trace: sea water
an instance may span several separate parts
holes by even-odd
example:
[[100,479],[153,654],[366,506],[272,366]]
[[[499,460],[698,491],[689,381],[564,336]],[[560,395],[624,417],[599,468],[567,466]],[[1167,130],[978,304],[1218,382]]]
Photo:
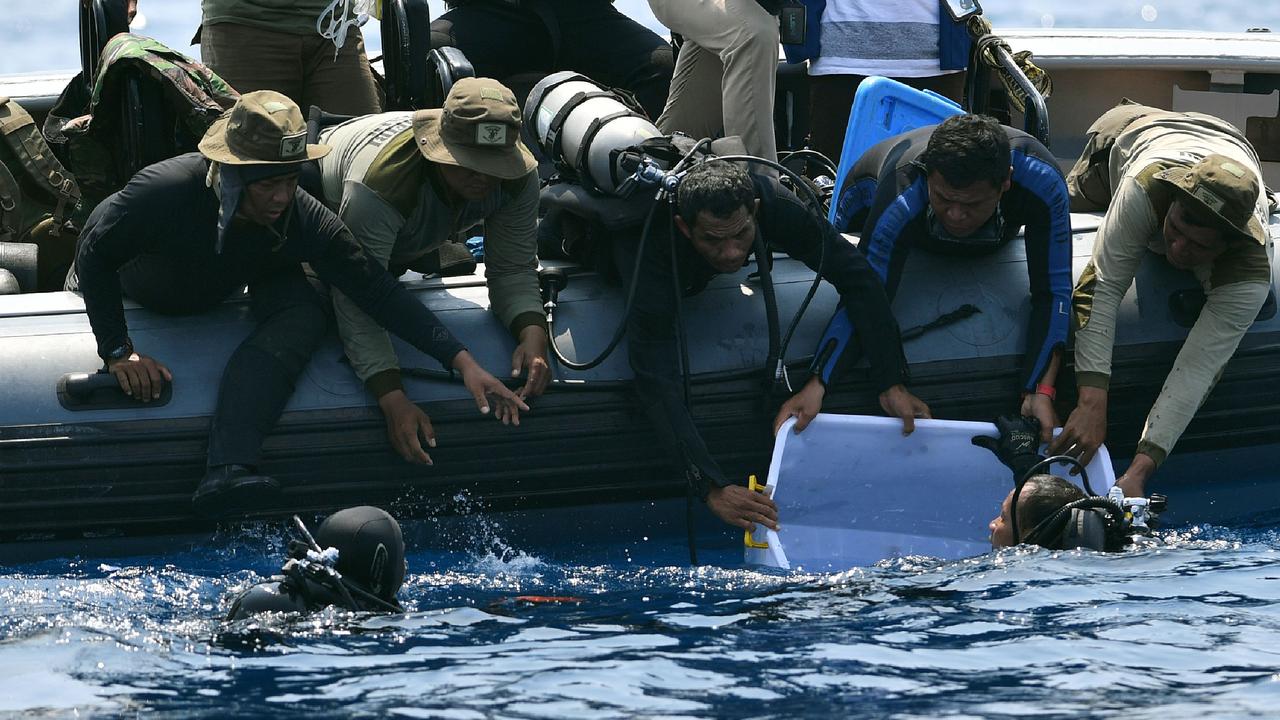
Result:
[[[284,552],[283,524],[226,528],[212,537],[157,538],[122,546],[107,540],[75,553],[37,545],[20,553],[0,546],[0,715],[225,717],[232,715],[477,718],[648,717],[1067,717],[1182,718],[1275,717],[1280,698],[1280,537],[1269,528],[1183,527],[1161,532],[1155,542],[1118,554],[1012,549],[954,561],[912,557],[833,574],[783,573],[741,566],[740,534],[701,533],[702,567],[690,566],[679,534],[647,535],[636,529],[603,539],[521,540],[502,520],[477,517],[456,522],[446,533],[432,520],[405,522],[410,548],[404,615],[382,617],[327,611],[305,618],[270,618],[232,624],[221,621],[233,593],[274,573]],[[1280,25],[1274,2],[987,1],[984,7],[998,26],[1131,27],[1231,30]],[[0,21],[0,74],[72,68],[78,64],[74,2],[22,3],[10,0]],[[142,0],[143,31],[182,49],[199,20],[199,2]],[[620,0],[619,7],[656,29],[641,0]],[[523,596],[564,596],[576,600],[548,603],[516,599]]]
[[[283,523],[224,529],[212,538],[157,538],[124,555],[98,554],[8,562],[0,575],[0,715],[221,717],[225,716],[479,718],[1085,717],[1170,718],[1274,717],[1280,702],[1280,536],[1273,530],[1197,526],[1162,531],[1154,541],[1118,554],[1016,548],[953,561],[910,556],[833,574],[785,573],[741,566],[741,534],[702,533],[702,566],[690,567],[681,538],[622,533],[605,540],[522,543],[509,541],[501,517],[457,520],[447,534],[435,520],[405,522],[409,571],[401,597],[408,612],[394,617],[327,611],[303,618],[269,617],[230,624],[221,620],[235,592],[272,574],[284,553]],[[522,596],[558,596],[569,600],[536,603]]]

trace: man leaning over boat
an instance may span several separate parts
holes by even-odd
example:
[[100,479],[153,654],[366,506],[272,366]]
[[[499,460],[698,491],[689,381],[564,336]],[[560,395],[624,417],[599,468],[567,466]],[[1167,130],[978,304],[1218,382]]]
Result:
[[[521,111],[511,90],[495,80],[465,77],[452,86],[442,109],[385,113],[357,118],[322,132],[320,141],[335,149],[320,162],[326,204],[333,208],[373,260],[396,276],[452,249],[474,262],[457,235],[483,221],[485,233],[485,271],[492,309],[518,343],[512,358],[512,376],[527,372],[527,381],[518,393],[522,399],[541,395],[551,377],[546,357],[548,338],[537,276],[536,235],[539,189],[536,161],[520,139]],[[339,331],[352,367],[382,408],[391,444],[407,462],[430,463],[423,445],[435,445],[434,431],[427,416],[403,391],[398,360],[387,332],[340,290],[333,295]],[[518,413],[508,418],[518,424]]]
[[725,522],[749,529],[757,523],[777,529],[777,507],[764,495],[731,483],[711,456],[693,422],[682,395],[675,323],[677,310],[671,283],[673,263],[685,294],[703,289],[716,274],[739,272],[753,250],[758,234],[768,251],[780,250],[803,262],[835,287],[870,359],[871,375],[885,412],[902,419],[907,432],[914,428],[914,418],[929,417],[928,407],[905,388],[908,375],[897,324],[882,285],[862,255],[819,214],[773,177],[746,172],[742,165],[723,160],[709,160],[689,170],[676,190],[674,223],[683,241],[674,244],[661,237],[646,243],[644,257],[638,258],[634,243],[615,242],[615,255],[622,278],[630,278],[636,263],[641,263],[633,310],[627,325],[630,360],[647,411],[662,431],[710,509]]
[[1075,358],[1079,403],[1050,449],[1051,454],[1070,452],[1086,463],[1105,439],[1109,380],[1118,309],[1148,251],[1164,256],[1171,266],[1191,272],[1203,288],[1207,299],[1177,358],[1148,417],[1132,463],[1117,483],[1128,496],[1144,496],[1146,483],[1167,456],[1207,396],[1264,303],[1271,286],[1271,261],[1267,230],[1270,198],[1263,187],[1258,156],[1239,130],[1223,120],[1205,114],[1170,112],[1126,102],[1107,112],[1089,129],[1090,141],[1068,177],[1074,209],[1107,208],[1095,240],[1093,254],[1074,290]]
[[[894,298],[909,251],[916,246],[940,253],[968,256],[989,254],[1014,238],[1023,227],[1032,303],[1025,343],[1020,414],[1038,419],[1044,443],[1059,423],[1053,405],[1057,372],[1068,333],[1072,248],[1068,195],[1064,179],[1050,151],[1032,136],[982,115],[953,116],[939,125],[926,126],[882,141],[868,150],[855,164],[838,199],[834,226],[843,232],[861,229],[860,249],[884,283],[889,297]],[[826,384],[838,363],[845,362],[853,327],[847,314],[837,313],[827,328],[816,355],[813,378],[779,414],[779,421],[796,414],[801,431],[820,409]]]
[[175,315],[212,310],[226,297],[248,285],[257,326],[230,357],[220,384],[208,447],[208,469],[192,500],[197,513],[218,516],[279,494],[279,482],[257,472],[263,438],[274,425],[294,389],[294,383],[325,333],[328,319],[327,301],[311,286],[300,263],[307,261],[321,279],[342,291],[380,323],[444,365],[459,370],[482,413],[494,402],[500,417],[528,407],[482,367],[438,319],[366,253],[332,212],[296,186],[302,163],[324,157],[329,147],[306,143],[306,127],[297,105],[273,90],[246,93],[203,137],[197,153],[188,153],[147,167],[92,211],[82,234],[67,289],[82,291],[100,355],[125,392],[143,401],[158,398],[164,382],[174,378],[167,366],[135,349],[127,330],[121,290],[147,308]]

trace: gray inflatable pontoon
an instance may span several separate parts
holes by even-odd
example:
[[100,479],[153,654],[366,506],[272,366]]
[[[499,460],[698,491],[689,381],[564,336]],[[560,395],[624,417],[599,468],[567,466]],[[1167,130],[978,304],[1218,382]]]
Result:
[[[633,397],[624,346],[593,371],[578,373],[553,366],[558,382],[513,429],[478,414],[461,385],[444,377],[433,360],[396,341],[403,366],[429,369],[406,381],[407,392],[431,414],[439,441],[431,468],[404,464],[386,442],[383,418],[346,363],[335,335],[313,358],[280,424],[266,443],[263,470],[281,479],[286,489],[282,502],[257,514],[262,517],[369,503],[390,507],[403,516],[564,506],[679,496],[685,486],[666,460]],[[198,524],[190,510],[190,494],[203,472],[207,431],[223,364],[252,324],[247,302],[233,298],[206,315],[174,318],[128,307],[130,332],[139,349],[167,363],[175,375],[172,391],[161,404],[116,406],[77,393],[66,388],[67,374],[92,372],[100,365],[81,299],[70,293],[0,296],[0,540],[187,531]],[[941,419],[986,420],[1016,408],[1021,349],[1029,302],[1023,246],[1014,241],[992,258],[971,261],[912,253],[894,307],[903,329],[926,324],[968,302],[983,312],[931,331],[905,344],[915,390]],[[1280,479],[1271,463],[1280,444],[1280,323],[1272,301],[1246,337],[1223,377],[1152,486],[1170,497],[1169,519],[1184,522],[1248,522],[1280,517]],[[768,336],[762,293],[746,271],[720,278],[685,306],[693,380],[694,414],[711,449],[733,476],[764,475],[770,461],[772,412],[763,393]],[[1122,309],[1111,396],[1108,445],[1122,470],[1191,321],[1171,309],[1171,296],[1195,283],[1154,256],[1144,263]],[[511,340],[489,309],[481,271],[472,277],[441,279],[404,278],[414,293],[440,315],[488,369],[501,375],[510,364]],[[621,313],[622,293],[590,273],[572,274],[557,311],[557,337],[565,352],[582,359],[596,354],[609,339]],[[835,306],[835,291],[821,288],[788,351],[797,378]],[[862,372],[856,371],[828,394],[825,412],[879,414],[877,401]],[[773,271],[784,328],[810,285],[812,273],[780,255]],[[1096,217],[1077,214],[1073,269],[1078,276],[1090,255]],[[1059,383],[1063,418],[1074,402],[1069,367]]]

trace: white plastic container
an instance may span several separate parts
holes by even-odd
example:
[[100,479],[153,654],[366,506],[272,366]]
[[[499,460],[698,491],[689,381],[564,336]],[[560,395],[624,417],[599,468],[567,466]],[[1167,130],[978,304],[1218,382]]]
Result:
[[[888,558],[916,555],[955,559],[990,551],[988,526],[1013,486],[1012,473],[989,451],[971,444],[973,435],[999,436],[992,423],[917,419],[914,434],[903,437],[899,418],[819,414],[801,435],[793,431],[794,419],[784,424],[776,441],[767,483],[779,508],[780,533],[762,529],[753,538],[768,544],[768,548],[745,548],[746,563],[807,571],[836,571],[870,564]],[[1093,492],[1105,495],[1115,479],[1108,451],[1102,446],[1086,469]],[[1081,484],[1080,476],[1069,476],[1067,465],[1054,465],[1049,472]]]

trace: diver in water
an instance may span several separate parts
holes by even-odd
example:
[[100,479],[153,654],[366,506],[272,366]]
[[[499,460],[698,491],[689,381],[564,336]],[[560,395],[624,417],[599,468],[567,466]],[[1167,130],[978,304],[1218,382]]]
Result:
[[[1166,500],[1158,495],[1151,498],[1125,498],[1117,487],[1105,497],[1091,495],[1064,478],[1037,472],[1048,463],[1039,453],[1040,425],[1035,418],[1023,416],[1003,416],[994,421],[1000,433],[999,439],[986,436],[975,436],[972,443],[990,450],[1014,473],[1015,485],[1002,502],[1000,514],[989,523],[991,544],[996,548],[1032,543],[1054,551],[1079,548],[1111,552],[1118,551],[1130,544],[1134,535],[1149,533],[1158,513],[1163,512]],[[1058,456],[1047,461],[1073,461],[1071,457]]]
[[302,523],[294,517],[303,541],[290,541],[289,559],[282,568],[282,574],[252,586],[239,594],[233,601],[226,620],[238,620],[263,612],[308,613],[331,606],[358,612],[404,612],[396,597],[406,574],[405,548],[400,526],[390,514],[378,508],[360,506],[342,510],[328,517],[319,527],[313,539]]

